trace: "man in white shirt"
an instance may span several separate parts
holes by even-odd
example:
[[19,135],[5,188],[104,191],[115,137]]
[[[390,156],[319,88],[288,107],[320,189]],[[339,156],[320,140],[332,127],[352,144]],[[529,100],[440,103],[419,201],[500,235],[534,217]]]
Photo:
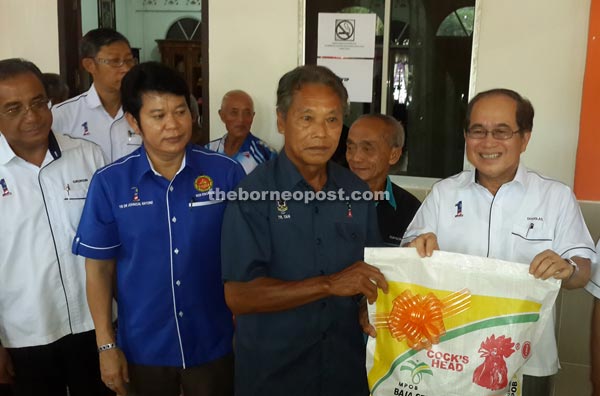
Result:
[[85,200],[89,182],[95,170],[104,164],[100,149],[92,143],[53,133],[51,129],[52,117],[40,70],[33,63],[20,59],[0,60],[0,236],[0,383],[14,383],[15,396],[53,395],[68,396],[107,395],[108,389],[102,385],[98,366],[93,322],[86,303],[85,286],[85,271],[83,259],[71,254],[70,248]]
[[111,29],[99,28],[88,32],[82,39],[80,49],[83,67],[93,76],[93,83],[88,91],[57,105],[52,108],[53,118],[52,128],[55,132],[92,141],[101,147],[106,162],[110,163],[130,153],[141,145],[141,139],[127,123],[122,110],[120,88],[122,78],[137,62],[132,53],[128,40],[121,34]]
[[[562,280],[562,287],[568,289],[583,287],[590,277],[591,261],[595,253],[593,242],[585,224],[578,204],[570,188],[563,184],[539,175],[520,164],[520,154],[525,151],[531,136],[534,112],[531,103],[516,92],[505,89],[495,89],[477,94],[468,105],[465,129],[466,151],[468,160],[475,168],[443,180],[435,185],[406,231],[403,242],[415,247],[421,256],[429,256],[437,249],[523,263],[536,278],[546,279],[553,277]],[[524,366],[524,396],[550,395],[550,377],[558,371],[558,358],[553,322],[549,323],[543,331],[541,340],[533,348],[532,356]]]

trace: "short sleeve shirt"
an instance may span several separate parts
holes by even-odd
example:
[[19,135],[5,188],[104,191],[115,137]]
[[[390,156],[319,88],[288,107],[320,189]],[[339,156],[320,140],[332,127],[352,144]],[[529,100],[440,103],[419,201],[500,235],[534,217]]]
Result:
[[132,152],[142,144],[141,137],[134,132],[125,118],[121,108],[114,118],[107,113],[102,104],[93,83],[89,90],[82,94],[52,107],[53,121],[52,127],[54,131],[93,142],[100,146],[104,155],[107,164]]
[[[466,171],[441,181],[435,185],[406,231],[403,244],[426,232],[434,232],[437,236],[440,250],[494,258],[520,263],[528,266],[536,255],[547,249],[551,249],[565,259],[576,256],[593,259],[595,252],[593,242],[586,226],[577,201],[570,188],[562,183],[546,178],[528,169],[524,165],[519,165],[515,178],[500,187],[495,196],[475,181],[475,171]],[[524,367],[524,374],[536,376],[553,375],[558,369],[558,357],[553,322],[549,321],[538,344],[534,346],[532,355]]]
[[49,146],[41,168],[21,158],[14,153],[4,136],[0,134],[0,340],[3,347],[17,348],[47,345],[67,335],[91,331],[94,327],[85,296],[85,270],[82,259],[72,254],[70,248],[86,198],[91,178],[95,171],[104,164],[100,148],[92,143],[50,132]]
[[597,298],[600,299],[600,264],[599,266],[600,260],[600,242],[599,240],[596,249],[597,254],[595,258],[595,262],[592,268],[592,272],[590,281],[588,283],[585,287],[585,289]]
[[[258,165],[276,157],[278,153],[266,143],[249,132],[240,149],[232,158],[241,164],[247,175],[258,166]],[[227,134],[222,137],[208,143],[205,147],[209,149],[220,153],[224,153]]]
[[221,225],[226,202],[212,199],[214,190],[230,191],[244,175],[242,168],[230,158],[190,144],[186,150],[184,162],[173,180],[169,181],[153,170],[143,146],[131,154],[100,170],[94,176],[73,246],[73,253],[95,259],[116,259],[119,322],[117,340],[129,362],[142,365],[159,366],[192,367],[218,359],[231,351],[232,337],[232,316],[225,303],[221,279],[220,256]]
[[[357,299],[349,297],[329,297],[291,309],[279,312],[241,315],[236,317],[236,395],[368,395],[365,366],[365,346],[361,328],[358,321]],[[246,282],[261,276],[287,281],[294,281],[336,273],[363,259],[364,246],[379,244],[374,203],[370,201],[339,199],[309,202],[268,199],[255,201],[230,201],[224,218],[222,249],[223,280]],[[314,191],[305,181],[283,151],[277,158],[256,169],[240,183],[240,190],[250,192],[288,191],[299,194]],[[341,189],[346,194],[368,191],[367,185],[345,168],[330,162],[327,169],[328,179],[322,191],[336,193]]]

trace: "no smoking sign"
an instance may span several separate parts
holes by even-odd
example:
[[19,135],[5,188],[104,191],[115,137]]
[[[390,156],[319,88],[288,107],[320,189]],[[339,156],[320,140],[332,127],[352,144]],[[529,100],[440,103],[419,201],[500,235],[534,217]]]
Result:
[[335,41],[355,41],[355,19],[336,19],[335,26]]

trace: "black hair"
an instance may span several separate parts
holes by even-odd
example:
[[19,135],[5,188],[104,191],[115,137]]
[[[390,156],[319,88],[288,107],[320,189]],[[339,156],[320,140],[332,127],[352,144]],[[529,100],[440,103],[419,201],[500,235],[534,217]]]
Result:
[[122,80],[120,90],[121,94],[123,111],[132,114],[137,121],[140,122],[139,113],[142,106],[142,97],[144,93],[154,92],[171,94],[184,97],[189,108],[190,105],[190,95],[188,86],[184,79],[173,69],[163,64],[156,62],[147,62],[136,65],[129,70]]
[[69,87],[59,75],[55,73],[43,73],[42,78],[46,87],[47,94],[53,105],[60,103],[65,100],[69,98]]
[[515,116],[517,124],[521,133],[527,132],[531,132],[533,127],[534,109],[530,101],[515,91],[503,88],[496,88],[481,92],[471,99],[468,105],[466,114],[465,125],[465,130],[469,129],[471,113],[474,106],[479,100],[486,97],[499,95],[508,97],[512,99],[516,102],[516,112]]
[[84,35],[80,44],[80,54],[81,58],[94,58],[104,45],[105,46],[110,45],[116,42],[123,42],[130,46],[130,44],[126,37],[120,33],[112,29],[106,28],[100,28],[91,30]]
[[0,81],[6,80],[15,76],[24,74],[31,73],[39,80],[44,87],[44,89],[47,93],[47,88],[43,78],[42,73],[38,67],[33,63],[27,60],[19,58],[12,58],[8,59],[0,60]]

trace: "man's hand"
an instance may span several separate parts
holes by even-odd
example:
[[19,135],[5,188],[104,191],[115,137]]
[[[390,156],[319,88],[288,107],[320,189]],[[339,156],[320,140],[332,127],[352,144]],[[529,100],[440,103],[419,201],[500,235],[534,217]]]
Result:
[[359,303],[359,323],[364,333],[374,338],[377,336],[376,330],[374,326],[369,322],[368,313],[367,300],[363,297]]
[[127,361],[122,351],[118,348],[107,350],[99,353],[101,377],[102,380],[108,388],[116,392],[118,396],[126,396],[127,392],[125,384],[129,382]]
[[439,244],[438,246],[437,236],[433,233],[426,233],[420,235],[407,245],[409,247],[415,247],[420,257],[431,257],[434,250],[439,250]]
[[374,303],[377,298],[377,288],[382,289],[386,294],[388,291],[388,285],[383,275],[379,269],[362,261],[358,261],[349,267],[337,273],[332,274],[327,277],[330,284],[330,294],[338,296],[352,296],[362,294],[366,297],[369,303]]
[[12,383],[15,375],[11,357],[6,349],[0,346],[0,384],[8,384]]
[[536,278],[545,280],[551,277],[562,280],[569,279],[572,274],[574,273],[575,269],[572,265],[553,251],[548,249],[536,255],[530,264],[529,273],[533,275]]

